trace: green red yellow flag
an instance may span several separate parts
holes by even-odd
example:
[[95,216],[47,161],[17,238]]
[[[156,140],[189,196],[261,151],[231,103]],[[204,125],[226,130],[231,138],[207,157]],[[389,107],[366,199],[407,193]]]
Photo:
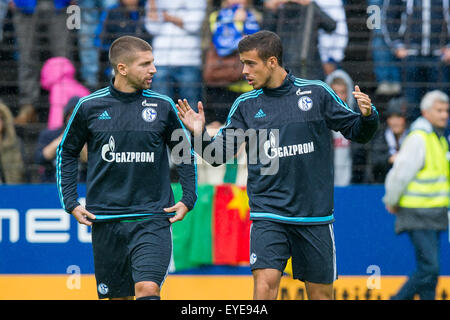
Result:
[[[181,221],[172,224],[173,246],[173,261],[171,271],[178,271],[205,265],[236,265],[249,263],[249,236],[251,223],[249,216],[248,198],[245,187],[240,187],[230,184],[216,186],[204,185],[198,185],[198,198],[194,209]],[[181,198],[182,192],[180,184],[172,184],[176,202]]]

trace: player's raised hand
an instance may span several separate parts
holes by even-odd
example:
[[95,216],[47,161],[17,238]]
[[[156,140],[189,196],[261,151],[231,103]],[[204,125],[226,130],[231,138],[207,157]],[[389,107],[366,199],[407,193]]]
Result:
[[169,208],[164,208],[164,211],[169,213],[170,212],[175,212],[175,216],[174,216],[170,218],[169,219],[170,222],[173,223],[177,221],[181,221],[185,216],[189,210],[185,204],[183,202],[179,201],[173,206]]
[[363,116],[370,116],[372,112],[372,105],[370,97],[366,94],[360,91],[359,85],[355,85],[355,90],[353,91],[353,95],[355,99],[356,99],[360,110]]
[[178,115],[181,120],[188,130],[196,136],[201,135],[205,126],[205,117],[204,112],[203,105],[201,101],[198,102],[198,113],[193,110],[186,99],[179,99],[176,107],[178,111]]
[[72,214],[79,223],[82,224],[90,226],[92,225],[92,222],[88,220],[88,218],[92,220],[96,219],[95,215],[86,210],[83,206],[80,205],[73,209]]

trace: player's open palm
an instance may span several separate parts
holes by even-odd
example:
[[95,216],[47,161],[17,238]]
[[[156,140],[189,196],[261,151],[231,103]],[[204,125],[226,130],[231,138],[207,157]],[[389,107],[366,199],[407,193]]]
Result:
[[198,101],[198,113],[193,110],[186,99],[179,99],[176,105],[178,111],[178,115],[181,120],[188,130],[196,136],[201,135],[205,126],[205,118],[203,106],[202,102]]

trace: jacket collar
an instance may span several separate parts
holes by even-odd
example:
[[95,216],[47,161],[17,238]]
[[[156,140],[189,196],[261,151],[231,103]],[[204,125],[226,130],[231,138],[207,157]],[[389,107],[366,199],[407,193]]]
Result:
[[120,91],[114,87],[114,78],[112,78],[110,82],[109,87],[111,95],[118,99],[119,100],[127,103],[132,102],[138,99],[142,96],[142,90],[138,90],[134,92],[129,93]]
[[267,95],[276,97],[281,96],[289,92],[290,89],[292,88],[295,77],[291,74],[289,70],[286,70],[288,73],[280,87],[274,88],[263,88],[263,92]]

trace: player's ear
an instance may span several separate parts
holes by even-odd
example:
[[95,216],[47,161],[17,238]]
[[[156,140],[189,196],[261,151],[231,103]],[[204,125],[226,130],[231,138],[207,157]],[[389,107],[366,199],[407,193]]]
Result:
[[127,74],[127,68],[126,64],[122,63],[118,63],[117,65],[117,69],[118,73],[119,73],[123,76],[126,76]]
[[272,56],[268,58],[268,62],[270,66],[270,67],[275,68],[278,64],[278,59],[274,56]]

